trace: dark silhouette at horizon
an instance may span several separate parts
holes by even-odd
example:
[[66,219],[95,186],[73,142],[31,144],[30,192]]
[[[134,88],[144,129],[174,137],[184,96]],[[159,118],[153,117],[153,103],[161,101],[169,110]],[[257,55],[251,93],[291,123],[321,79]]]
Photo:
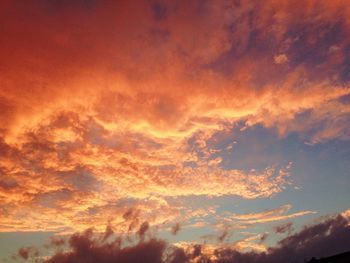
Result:
[[346,252],[334,255],[329,257],[317,259],[315,258],[313,258],[309,261],[306,263],[349,263],[350,261],[350,251],[348,251]]

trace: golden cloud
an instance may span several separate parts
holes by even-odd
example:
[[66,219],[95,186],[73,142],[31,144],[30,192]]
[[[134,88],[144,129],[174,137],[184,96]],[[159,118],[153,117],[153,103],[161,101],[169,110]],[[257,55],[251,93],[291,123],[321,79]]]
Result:
[[[236,195],[245,198],[266,198],[282,191],[290,182],[288,169],[279,170],[272,166],[259,170],[224,169],[221,165],[222,160],[206,142],[218,132],[228,129],[238,121],[246,123],[247,127],[258,124],[277,130],[281,136],[293,132],[299,132],[313,144],[334,138],[349,139],[349,124],[346,120],[350,113],[350,106],[340,100],[350,94],[346,72],[347,64],[346,46],[349,42],[349,36],[343,33],[350,29],[348,4],[344,1],[307,1],[305,9],[292,1],[268,1],[264,5],[248,2],[238,6],[208,3],[201,6],[194,3],[168,4],[165,19],[155,19],[154,10],[147,5],[147,1],[137,4],[124,1],[107,4],[98,3],[91,9],[77,5],[53,7],[41,0],[35,5],[5,1],[0,12],[3,39],[0,43],[1,62],[0,67],[0,153],[0,192],[1,210],[0,231],[37,230],[64,230],[73,226],[81,229],[90,225],[104,225],[106,218],[121,220],[124,210],[112,205],[123,199],[145,200],[156,198],[162,202],[168,197],[201,195],[206,196]],[[167,205],[156,204],[166,211],[157,222],[176,220],[180,209],[172,209]],[[320,122],[324,124],[317,132],[309,134],[312,126]],[[299,33],[299,22],[312,31]],[[298,120],[298,115],[309,114],[308,122]],[[314,53],[316,41],[325,43]],[[287,59],[279,56],[277,66],[274,54],[284,54]],[[91,212],[95,208],[102,208],[98,216]],[[144,205],[145,210],[153,208],[153,205]],[[300,214],[276,217],[290,218]],[[256,217],[251,221],[267,220]],[[255,18],[249,21],[249,13]],[[323,57],[318,62],[316,55]],[[332,33],[337,35],[329,40]]]

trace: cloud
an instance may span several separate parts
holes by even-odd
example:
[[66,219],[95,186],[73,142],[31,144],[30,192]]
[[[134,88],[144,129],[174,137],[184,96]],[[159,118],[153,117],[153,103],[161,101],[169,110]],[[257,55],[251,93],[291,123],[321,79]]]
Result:
[[172,226],[171,231],[172,234],[175,235],[181,230],[181,225],[178,223],[176,223],[176,224]]
[[286,232],[290,234],[293,228],[293,224],[292,222],[289,222],[282,224],[275,227],[274,229],[276,233],[281,234],[286,233]]
[[153,263],[162,262],[162,254],[164,253],[165,245],[164,241],[155,240],[151,240],[147,242],[140,243],[132,247],[121,248],[118,242],[105,244],[99,244],[97,241],[93,240],[90,233],[85,233],[72,236],[69,241],[70,247],[72,251],[66,253],[62,252],[57,254],[45,261],[49,263],[78,262],[102,262],[100,263],[109,262],[148,262]]
[[34,258],[39,256],[39,252],[37,248],[33,247],[23,247],[18,250],[18,255],[14,255],[13,257],[14,259],[19,258],[26,260],[27,260],[34,257]]
[[[312,95],[319,91],[324,103],[350,91],[342,85],[345,81],[331,81],[329,75],[314,77],[321,70],[328,74],[347,69],[345,47],[349,40],[346,36],[348,7],[342,0],[331,5],[325,2],[308,1],[309,8],[300,12],[299,6],[291,1],[284,1],[280,6],[269,0],[264,6],[249,2],[230,6],[224,1],[216,5],[209,3],[174,4],[148,5],[146,1],[137,5],[125,2],[113,3],[95,3],[89,8],[82,4],[62,6],[49,5],[38,0],[36,8],[25,3],[6,4],[2,10],[7,13],[1,17],[8,42],[2,42],[3,57],[9,66],[4,70],[2,92],[4,110],[10,114],[4,121],[9,129],[20,133],[23,128],[35,126],[58,108],[72,108],[96,115],[111,125],[127,120],[135,124],[133,128],[142,125],[149,126],[152,133],[167,132],[178,133],[189,125],[204,118],[212,118],[216,123],[224,119],[248,118],[267,112],[266,120],[258,120],[267,125],[281,125],[280,121],[292,122],[292,116],[307,109],[320,110],[318,97],[304,95],[317,86]],[[274,67],[270,54],[276,49],[289,58],[293,67],[286,71]],[[14,18],[18,17],[30,17],[34,13],[39,20],[25,23]],[[338,46],[338,56],[329,54],[328,48]],[[309,102],[304,107],[299,107],[297,103],[301,97]],[[299,91],[295,78],[302,79],[304,88]],[[160,13],[167,13],[165,19],[154,19],[154,15]],[[229,77],[223,77],[221,67],[229,71]],[[64,18],[58,24],[51,14]],[[279,113],[283,120],[276,120],[275,111]],[[27,45],[22,45],[22,38],[28,39]],[[259,96],[253,96],[258,84]],[[269,77],[272,81],[266,84],[265,77]],[[255,17],[249,24],[249,14]],[[20,89],[24,96],[16,96]],[[43,21],[51,27],[42,26]],[[336,80],[341,80],[342,76],[336,76]],[[264,97],[263,104],[257,103]],[[302,31],[299,27],[311,29]],[[306,87],[306,92],[298,93]],[[13,55],[7,55],[14,49]],[[41,60],[35,59],[40,54]]]
[[149,223],[147,222],[143,222],[145,223],[142,223],[138,231],[137,230],[138,237],[139,235],[140,240],[143,240],[146,233],[149,228]]
[[316,211],[300,211],[293,213],[287,214],[287,212],[293,207],[289,204],[288,204],[272,209],[266,210],[261,212],[244,214],[239,214],[231,213],[227,212],[222,215],[217,216],[218,223],[216,225],[217,227],[228,226],[232,226],[235,228],[246,228],[247,226],[259,224],[264,224],[272,222],[281,221],[289,219],[317,213]]
[[229,235],[229,233],[226,228],[218,237],[218,241],[221,242],[223,242]]
[[274,209],[266,210],[258,213],[240,214],[231,216],[236,219],[243,220],[256,220],[273,217],[277,215],[280,215],[285,213],[289,211],[292,207],[290,204],[285,204],[287,205],[284,205]]
[[[210,253],[203,253],[204,257],[211,262],[220,263],[227,262],[264,263],[285,262],[292,259],[296,262],[304,262],[314,257],[318,258],[325,257],[344,252],[349,250],[350,230],[347,219],[339,215],[324,220],[313,225],[306,226],[297,233],[290,235],[278,242],[276,246],[260,250],[257,243],[257,247],[251,246],[255,243],[248,244],[250,249],[255,249],[247,252],[240,251],[247,242],[251,239],[258,239],[258,236],[249,237],[230,246],[213,246],[213,248],[206,251]],[[207,250],[202,247],[202,252]]]
[[274,58],[274,62],[277,64],[283,64],[287,62],[288,60],[287,56],[284,54],[278,54],[280,55],[275,55]]
[[[217,263],[222,262],[253,262],[258,263],[271,262],[284,262],[292,258],[297,262],[302,262],[313,257],[324,257],[343,252],[349,249],[348,244],[350,240],[350,231],[347,220],[340,215],[323,220],[316,224],[304,227],[302,230],[279,241],[278,245],[263,252],[244,252],[237,250],[245,242],[258,238],[254,236],[250,237],[235,244],[235,248],[231,247],[214,247],[210,250],[210,245],[187,244],[186,246],[182,246],[175,247],[163,241],[152,238],[140,242],[136,244],[122,245],[119,238],[107,242],[97,237],[91,229],[81,233],[76,233],[69,238],[69,249],[65,251],[60,251],[56,254],[48,258],[45,262],[55,263],[74,262],[141,262],[150,262],[175,263],[196,262],[200,261]],[[25,254],[25,258],[29,258]]]
[[349,228],[347,225],[347,220],[340,216],[332,218],[318,224],[306,227],[302,230],[295,234],[282,239],[277,247],[269,249],[267,253],[258,254],[256,253],[251,253],[243,254],[233,250],[225,250],[217,252],[218,262],[272,262],[282,262],[292,258],[297,262],[304,262],[305,259],[310,259],[313,257],[323,257],[347,251],[349,248],[346,244],[350,238]]
[[[305,9],[293,1],[282,1],[280,5],[271,0],[262,5],[249,1],[238,3],[215,3],[197,1],[173,3],[169,2],[149,4],[146,0],[136,4],[127,1],[92,3],[80,2],[64,5],[49,1],[38,1],[34,3],[2,1],[0,17],[4,41],[0,41],[1,69],[0,86],[0,171],[1,175],[0,190],[0,231],[17,231],[40,230],[64,231],[96,225],[101,229],[111,217],[121,226],[124,220],[121,212],[114,215],[120,200],[132,199],[137,207],[141,200],[153,200],[141,206],[147,211],[164,208],[152,224],[179,220],[179,212],[192,210],[181,205],[172,209],[164,200],[169,197],[198,196],[237,196],[248,199],[267,198],[283,191],[290,183],[288,169],[277,169],[272,165],[259,170],[226,169],[221,165],[222,157],[206,143],[215,134],[231,127],[238,122],[243,122],[247,127],[259,124],[277,131],[281,137],[294,131],[312,143],[320,143],[333,139],[349,140],[349,105],[343,103],[341,99],[349,95],[349,60],[347,49],[349,42],[349,5],[344,1],[331,2],[307,1]],[[285,216],[269,217],[270,221],[294,217],[313,212],[305,211]],[[257,223],[268,219],[252,218],[249,223]],[[276,54],[279,62],[286,62],[277,66],[273,58]],[[119,229],[126,230],[129,226],[123,226]]]
[[[74,113],[62,113],[35,131],[27,133],[22,137],[23,141],[18,145],[3,142],[2,147],[5,153],[1,158],[2,169],[7,173],[2,181],[7,187],[0,187],[0,200],[8,212],[0,220],[1,230],[36,230],[35,225],[40,225],[40,230],[68,231],[72,221],[77,228],[80,223],[82,229],[93,225],[103,227],[110,218],[114,218],[116,222],[124,220],[121,214],[114,215],[115,204],[124,199],[134,200],[135,206],[142,199],[149,199],[142,205],[145,212],[152,212],[152,208],[162,208],[162,213],[156,216],[159,223],[176,218],[183,207],[171,207],[164,199],[168,197],[187,196],[212,196],[235,195],[250,199],[268,197],[280,192],[289,182],[289,168],[279,169],[269,167],[260,171],[222,170],[217,163],[206,164],[209,157],[198,157],[196,153],[172,149],[173,145],[144,138],[141,134],[122,136],[107,131],[91,118],[83,121]],[[194,154],[196,167],[185,166],[182,158]],[[25,212],[29,221],[21,222],[21,215]],[[58,133],[61,137],[57,136],[57,129],[70,131],[70,133]],[[149,149],[156,151],[160,154],[148,153]],[[58,208],[61,212],[58,218],[55,212]],[[94,209],[101,213],[93,213]]]

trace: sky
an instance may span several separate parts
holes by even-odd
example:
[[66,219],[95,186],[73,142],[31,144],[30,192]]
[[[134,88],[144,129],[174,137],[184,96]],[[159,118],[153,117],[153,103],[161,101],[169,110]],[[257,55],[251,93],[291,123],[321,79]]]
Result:
[[191,1],[169,0],[102,1],[86,0],[1,0],[0,9],[0,262],[36,262],[59,263],[82,262],[146,263],[227,262],[283,262],[292,258],[298,263],[313,257],[323,257],[350,250],[350,99],[350,6],[347,0],[246,0]]

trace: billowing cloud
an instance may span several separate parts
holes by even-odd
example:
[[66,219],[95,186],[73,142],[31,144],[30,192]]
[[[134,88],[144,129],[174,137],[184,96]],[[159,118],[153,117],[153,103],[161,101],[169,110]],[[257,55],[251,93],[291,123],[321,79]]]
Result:
[[[139,231],[136,226],[143,222],[158,226],[170,227],[175,223],[211,225],[202,220],[208,215],[219,220],[223,216],[206,208],[194,208],[175,199],[183,197],[237,197],[247,199],[272,198],[293,184],[290,165],[272,163],[263,168],[251,167],[240,169],[224,167],[222,152],[208,143],[218,132],[229,131],[237,122],[245,124],[243,130],[258,124],[274,131],[281,137],[294,132],[310,144],[323,143],[333,139],[350,140],[349,80],[350,10],[347,0],[325,1],[308,0],[301,4],[291,0],[255,2],[151,1],[100,1],[78,1],[74,3],[38,0],[33,2],[23,1],[2,1],[0,10],[1,37],[0,47],[0,231],[48,231],[69,232],[95,226],[100,232],[108,222],[119,232]],[[231,213],[227,220],[244,225],[272,222],[314,213],[310,210],[286,214],[290,206],[283,206],[280,210],[242,215]],[[135,212],[129,221],[124,218],[131,204]],[[141,238],[147,232],[139,228]]]
[[[216,263],[223,262],[249,262],[261,263],[268,262],[272,263],[277,262],[284,262],[292,258],[296,262],[302,262],[313,257],[324,257],[343,252],[347,250],[350,239],[350,229],[348,225],[348,221],[340,215],[323,220],[317,224],[305,227],[299,232],[289,236],[281,240],[276,247],[271,248],[263,252],[242,252],[238,250],[248,239],[243,240],[234,244],[230,247],[212,247],[204,245],[190,244],[176,247],[163,241],[152,238],[148,240],[132,245],[123,246],[120,238],[116,238],[108,242],[95,235],[91,229],[84,232],[72,235],[69,239],[69,249],[65,251],[60,251],[46,259],[45,262],[52,263],[85,262],[157,262],[161,263],[210,262]],[[28,259],[28,256],[23,248],[19,252],[22,258]]]
[[[0,220],[1,228],[6,231],[13,230],[36,230],[35,224],[42,229],[59,231],[70,226],[74,222],[76,228],[80,221],[83,229],[91,225],[103,225],[113,217],[118,222],[118,214],[112,212],[117,209],[119,200],[134,199],[136,205],[142,199],[149,199],[147,211],[157,207],[162,208],[161,221],[176,219],[179,209],[169,206],[163,198],[182,196],[213,196],[234,195],[250,199],[268,197],[280,192],[288,185],[289,167],[281,169],[270,167],[260,171],[225,170],[220,167],[220,162],[211,161],[212,152],[204,146],[197,147],[197,143],[202,139],[202,135],[194,136],[195,143],[186,145],[185,141],[180,145],[169,144],[169,139],[155,140],[139,133],[122,135],[106,130],[93,119],[81,120],[75,113],[62,113],[45,125],[38,126],[38,130],[24,133],[21,144],[1,143],[4,154],[1,159],[3,177],[0,192],[0,197],[5,214]],[[21,220],[23,212],[27,215],[28,223]],[[56,209],[61,210],[59,219],[56,214]],[[90,212],[96,210],[104,214]],[[187,161],[193,165],[186,165]]]
[[59,253],[44,262],[52,263],[75,262],[126,262],[147,262],[151,263],[163,262],[162,257],[166,245],[163,241],[153,240],[147,241],[149,242],[140,243],[132,247],[121,248],[119,242],[105,244],[101,244],[91,238],[88,232],[81,235],[75,235],[70,238],[69,243],[73,251],[66,253]]
[[[312,114],[311,123],[332,121],[326,117],[331,113],[338,120],[345,118],[349,111],[348,107],[338,102],[339,97],[349,94],[347,73],[349,64],[347,51],[349,23],[348,19],[349,9],[345,1],[338,1],[333,4],[310,0],[306,9],[288,0],[279,5],[272,0],[262,5],[249,2],[237,4],[222,2],[218,4],[195,2],[190,4],[165,2],[161,4],[166,14],[162,20],[155,19],[155,10],[147,1],[136,4],[126,2],[61,5],[38,1],[34,4],[7,2],[2,9],[3,36],[6,40],[1,43],[2,63],[6,63],[2,76],[1,107],[5,113],[1,119],[12,139],[26,128],[32,128],[59,109],[72,109],[96,116],[108,126],[125,126],[155,135],[185,135],[211,122],[212,127],[223,121],[233,121],[239,118],[246,119],[249,124],[261,122],[268,126],[276,126],[281,133],[296,130],[302,132],[308,131],[308,126],[295,122],[294,116],[309,110]],[[321,128],[320,140],[340,136],[346,138],[345,126],[332,132],[328,126]],[[278,56],[280,61],[288,59],[284,68],[274,62]],[[29,20],[34,15],[37,20]],[[29,40],[23,45],[23,39]],[[15,19],[22,16],[23,20]]]

